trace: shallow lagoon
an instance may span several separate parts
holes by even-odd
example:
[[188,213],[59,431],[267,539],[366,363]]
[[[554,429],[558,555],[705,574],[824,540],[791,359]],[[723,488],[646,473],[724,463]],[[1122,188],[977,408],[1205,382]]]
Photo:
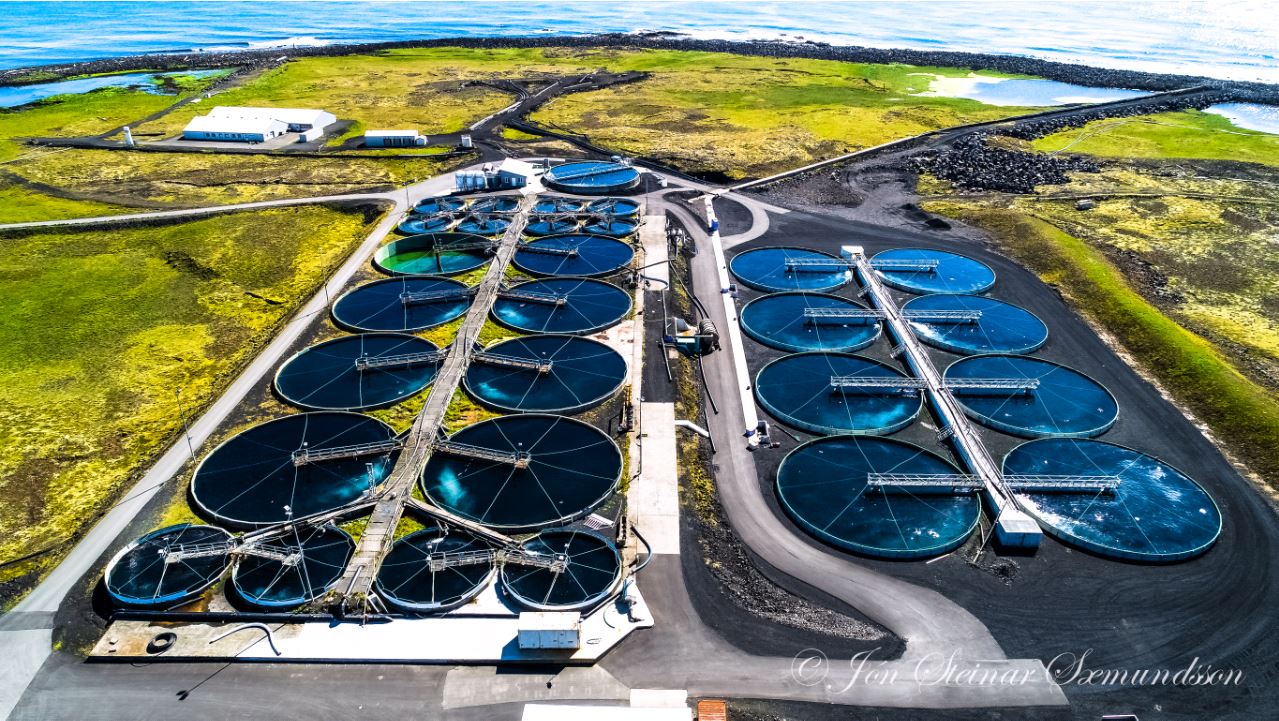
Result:
[[85,93],[108,87],[121,87],[132,88],[155,94],[171,94],[163,85],[154,81],[158,78],[167,76],[188,75],[199,77],[205,77],[223,72],[223,70],[199,70],[167,73],[129,73],[97,76],[31,85],[0,87],[0,107],[14,107],[34,102],[59,95],[72,95]]

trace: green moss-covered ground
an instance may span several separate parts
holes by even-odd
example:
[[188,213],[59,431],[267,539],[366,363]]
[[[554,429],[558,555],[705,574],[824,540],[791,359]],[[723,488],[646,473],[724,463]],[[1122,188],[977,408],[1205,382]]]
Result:
[[[177,225],[128,229],[47,233],[4,238],[5,252],[0,259],[0,348],[0,369],[0,562],[57,545],[71,539],[141,471],[149,458],[180,432],[179,401],[190,419],[269,338],[296,305],[351,252],[374,220],[363,213],[313,206],[228,215]],[[0,583],[40,572],[59,557],[56,553],[42,555],[35,564],[5,568]],[[188,520],[183,512],[174,509],[165,520]]]
[[1186,110],[1138,117],[1099,120],[1078,128],[1067,130],[1035,140],[1033,144],[1036,149],[1047,152],[1066,151],[1074,153],[1123,158],[1176,158],[1220,160],[1279,165],[1279,135],[1244,129],[1236,126],[1223,116],[1196,110]]

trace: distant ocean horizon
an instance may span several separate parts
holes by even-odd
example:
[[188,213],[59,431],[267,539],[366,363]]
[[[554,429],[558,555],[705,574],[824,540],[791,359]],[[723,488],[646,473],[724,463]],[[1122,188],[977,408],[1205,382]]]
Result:
[[5,2],[0,20],[0,69],[81,61],[129,55],[403,41],[452,37],[573,36],[601,33],[676,32],[700,39],[815,41],[840,45],[1009,54],[1102,67],[1279,83],[1279,14],[1269,0],[1153,2],[1130,1],[1057,3],[991,2],[876,2],[826,3],[684,1],[621,2],[515,1],[476,0],[472,2],[287,2],[265,3],[193,2]]

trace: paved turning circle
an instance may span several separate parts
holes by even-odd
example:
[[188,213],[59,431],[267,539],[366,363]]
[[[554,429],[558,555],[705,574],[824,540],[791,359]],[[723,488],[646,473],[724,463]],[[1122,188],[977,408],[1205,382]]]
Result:
[[[360,498],[387,475],[399,450],[389,448],[396,435],[390,426],[373,418],[355,413],[315,412],[287,416],[253,426],[221,444],[203,459],[192,480],[191,497],[200,514],[234,529],[274,524],[340,508]],[[366,444],[378,444],[378,452],[338,458],[322,459],[320,451],[361,446],[372,451]]]
[[[1029,353],[1041,347],[1048,339],[1048,330],[1045,324],[1034,314],[1010,303],[976,295],[934,294],[917,297],[907,302],[901,309],[906,313],[935,314],[922,316],[917,320],[908,320],[917,337],[926,343],[948,351],[965,355],[983,353]],[[965,314],[971,314],[968,318],[955,317],[946,318],[939,314]]]
[[980,516],[980,504],[975,493],[926,493],[899,487],[870,487],[871,474],[959,474],[958,468],[940,457],[917,446],[893,439],[858,436],[839,436],[808,441],[787,455],[778,470],[776,488],[781,505],[800,527],[820,540],[841,548],[878,557],[915,558],[945,553],[963,543],[974,529]]
[[520,269],[528,273],[541,276],[571,276],[586,277],[607,275],[627,266],[635,254],[631,245],[616,239],[598,235],[580,234],[569,234],[544,237],[522,244],[513,256],[513,263]]
[[613,326],[631,313],[632,304],[631,295],[614,285],[601,281],[585,279],[545,279],[519,283],[510,289],[517,294],[524,293],[525,297],[515,295],[497,298],[492,308],[492,317],[504,326],[522,332],[588,334]]
[[1115,399],[1106,388],[1083,373],[1052,362],[1027,356],[1005,355],[982,355],[958,360],[945,370],[944,379],[946,383],[992,379],[1033,382],[1037,388],[952,388],[953,395],[973,419],[991,428],[1022,437],[1081,437],[1098,435],[1109,429],[1117,419],[1119,409]]
[[590,609],[611,595],[621,580],[621,558],[614,544],[606,538],[590,532],[571,530],[545,531],[521,545],[526,552],[559,559],[563,564],[562,569],[507,563],[502,570],[503,590],[522,606],[536,610],[557,611]]
[[387,333],[369,333],[341,337],[312,346],[296,354],[282,365],[274,380],[276,391],[284,400],[303,409],[316,410],[365,410],[391,405],[414,395],[426,388],[434,380],[439,363],[433,356],[439,348],[429,341],[412,335]]
[[832,295],[802,292],[772,294],[755,299],[742,308],[740,318],[743,331],[752,338],[766,345],[777,349],[800,352],[814,350],[841,351],[855,351],[870,345],[880,336],[881,324],[876,320],[815,316],[811,311],[842,310],[865,311],[865,307],[847,299]]
[[501,410],[517,412],[551,412],[571,414],[596,406],[613,396],[625,383],[627,363],[618,352],[598,341],[569,335],[537,335],[499,342],[485,349],[485,353],[541,364],[540,367],[523,367],[487,362],[482,358],[476,358],[469,365],[463,380],[465,390],[483,404]]
[[267,557],[249,554],[238,563],[232,575],[233,584],[239,594],[252,605],[274,609],[293,608],[321,597],[337,583],[354,552],[355,544],[352,538],[340,529],[323,526],[297,527],[283,537],[266,542],[265,546],[282,557]]
[[851,280],[851,273],[843,261],[829,254],[813,250],[788,247],[767,247],[745,251],[734,256],[729,263],[731,272],[744,284],[754,289],[766,291],[794,291],[798,290],[821,291],[834,290]]
[[[981,293],[992,287],[996,279],[994,271],[983,263],[961,255],[944,251],[920,248],[906,248],[883,251],[872,258],[872,265],[883,266],[878,271],[884,283],[892,287],[912,293]],[[935,268],[927,269],[893,268],[890,264],[896,262],[921,262],[936,262]]]
[[402,238],[376,249],[373,261],[376,268],[390,275],[453,275],[481,267],[489,261],[492,244],[491,239],[475,234],[455,232],[451,233],[430,233]]
[[[181,524],[157,530],[147,534],[125,547],[108,563],[105,573],[105,588],[116,603],[134,607],[169,607],[194,598],[218,580],[231,562],[227,552],[216,552],[219,545],[228,548],[232,536],[223,529],[202,525]],[[198,547],[213,547],[212,552],[201,555],[180,555],[183,550],[189,551]]]
[[757,399],[766,410],[780,421],[800,429],[823,434],[887,434],[908,426],[920,412],[923,402],[920,392],[893,389],[850,387],[833,388],[833,377],[847,377],[896,380],[905,378],[904,374],[879,361],[855,355],[827,352],[810,352],[786,356],[767,364],[757,375],[755,389]]
[[509,531],[528,531],[580,518],[596,508],[616,490],[622,467],[621,453],[611,438],[589,424],[560,416],[527,414],[493,418],[464,428],[449,437],[450,444],[478,449],[487,457],[435,450],[422,475],[422,488],[430,502],[456,514],[488,526]]
[[428,562],[433,556],[438,558],[445,554],[467,554],[484,553],[490,550],[490,546],[464,531],[449,530],[433,525],[399,539],[383,561],[376,580],[377,595],[396,608],[409,612],[421,613],[442,612],[466,603],[478,595],[493,578],[496,572],[493,561],[440,567],[433,570]]
[[333,305],[332,314],[335,323],[349,331],[415,331],[437,326],[464,315],[472,301],[468,286],[460,281],[436,276],[403,276],[363,284],[342,295]]
[[1059,539],[1105,556],[1153,562],[1177,561],[1203,553],[1218,539],[1222,526],[1222,515],[1210,495],[1190,477],[1163,461],[1138,451],[1102,441],[1075,439],[1042,439],[1021,444],[1004,458],[1004,474],[1091,476],[1117,478],[1119,482],[1114,492],[1098,491],[1082,493],[1019,493],[1024,508]]

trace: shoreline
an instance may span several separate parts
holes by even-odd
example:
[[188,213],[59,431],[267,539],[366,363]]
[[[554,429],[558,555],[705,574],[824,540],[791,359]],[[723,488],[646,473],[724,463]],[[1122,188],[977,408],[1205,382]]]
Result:
[[872,48],[861,46],[839,46],[813,42],[706,40],[666,32],[637,34],[609,33],[584,36],[542,36],[426,39],[377,43],[326,45],[295,48],[137,55],[0,70],[0,86],[28,85],[87,75],[148,70],[161,71],[239,67],[270,67],[293,58],[363,54],[396,49],[455,47],[479,49],[524,49],[557,47],[585,49],[627,47],[643,49],[718,52],[774,58],[800,58],[848,62],[966,68],[1032,76],[1091,87],[1162,91],[1200,85],[1209,86],[1231,93],[1235,100],[1279,105],[1279,84],[1225,80],[1202,77],[1105,68],[1038,59],[1024,56],[947,51]]

